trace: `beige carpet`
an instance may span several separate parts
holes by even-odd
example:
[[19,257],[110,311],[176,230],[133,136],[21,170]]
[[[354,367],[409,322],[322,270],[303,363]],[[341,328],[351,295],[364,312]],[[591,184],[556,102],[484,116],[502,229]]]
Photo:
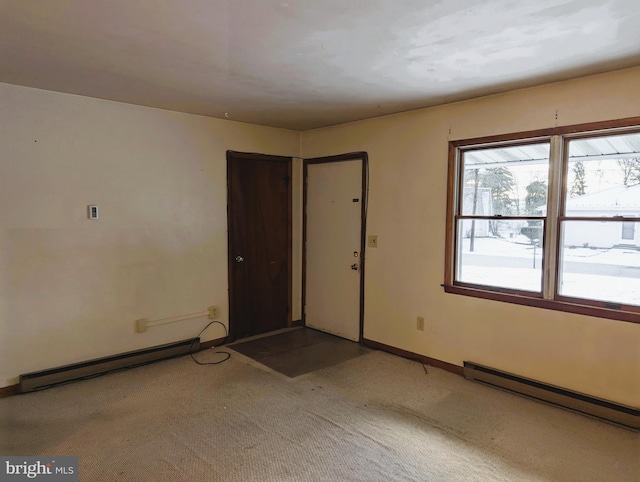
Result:
[[[377,351],[297,378],[289,378],[234,352],[230,360],[217,366],[198,366],[186,357],[38,392],[0,400],[0,455],[78,455],[81,481],[438,481],[475,480],[640,481],[640,434],[468,381],[460,377],[431,367],[427,375],[420,364]],[[203,360],[214,359],[209,349],[197,355]]]

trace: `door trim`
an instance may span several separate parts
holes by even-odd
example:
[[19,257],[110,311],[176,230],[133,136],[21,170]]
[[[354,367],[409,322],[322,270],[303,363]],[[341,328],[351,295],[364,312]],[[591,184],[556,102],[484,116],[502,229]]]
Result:
[[293,237],[292,224],[292,187],[293,183],[292,176],[292,157],[240,152],[229,150],[226,152],[227,162],[227,240],[228,282],[228,305],[229,309],[228,318],[228,341],[230,342],[236,339],[235,327],[233,321],[233,316],[232,299],[234,287],[234,283],[232,274],[233,270],[233,252],[231,244],[231,215],[230,211],[231,201],[231,173],[230,164],[233,160],[252,161],[287,162],[288,190],[287,213],[287,243],[288,247],[287,260],[287,290],[288,294],[287,327],[293,327],[292,314],[292,241]]
[[303,166],[303,218],[302,263],[302,322],[306,327],[306,274],[307,220],[307,185],[308,165],[313,164],[331,163],[358,160],[362,160],[361,223],[360,258],[360,286],[359,321],[359,343],[362,345],[364,341],[363,330],[364,332],[364,304],[365,270],[366,227],[368,204],[369,170],[368,154],[362,151],[330,156],[304,159]]

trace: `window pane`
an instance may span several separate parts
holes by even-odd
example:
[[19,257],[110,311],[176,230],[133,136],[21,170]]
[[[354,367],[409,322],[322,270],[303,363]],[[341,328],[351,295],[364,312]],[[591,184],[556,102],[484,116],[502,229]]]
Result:
[[637,223],[629,222],[623,222],[622,225],[622,240],[635,240],[635,224]]
[[569,152],[567,176],[566,209],[566,216],[596,217],[635,216],[640,212],[640,133],[573,140],[569,142]]
[[[560,255],[560,280],[557,292],[562,295],[611,302],[635,305],[640,305],[640,223],[634,223],[610,221],[567,221],[562,223],[562,239]],[[635,236],[632,240],[628,236],[632,231]]]
[[461,214],[483,216],[506,215],[544,215],[546,210],[547,192],[549,169],[549,142],[508,147],[463,151],[463,168]]
[[[540,292],[542,272],[542,243],[543,221],[538,219],[520,220],[507,220],[465,219],[458,222],[459,235],[457,255],[458,265],[456,280],[462,282],[520,290]],[[498,232],[499,236],[490,235],[492,231]]]

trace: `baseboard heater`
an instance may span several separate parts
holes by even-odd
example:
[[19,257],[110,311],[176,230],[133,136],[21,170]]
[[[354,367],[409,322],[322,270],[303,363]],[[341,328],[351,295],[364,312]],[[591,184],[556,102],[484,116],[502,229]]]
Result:
[[147,364],[161,360],[186,355],[199,350],[200,338],[195,338],[177,342],[129,352],[107,357],[95,359],[83,362],[20,375],[19,380],[19,388],[21,393],[28,392],[41,389],[75,380],[92,377],[119,370]]
[[636,430],[640,429],[640,409],[597,398],[551,385],[474,363],[465,361],[463,370],[465,378],[477,381],[539,400],[602,419]]

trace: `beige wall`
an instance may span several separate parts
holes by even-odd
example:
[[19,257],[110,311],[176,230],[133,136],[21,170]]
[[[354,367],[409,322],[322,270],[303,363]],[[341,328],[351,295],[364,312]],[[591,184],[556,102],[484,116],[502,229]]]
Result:
[[[205,326],[205,318],[156,327],[143,334],[134,334],[134,319],[153,319],[204,310],[211,304],[221,307],[220,321],[228,322],[226,204],[226,149],[294,156],[299,156],[299,133],[9,85],[0,83],[0,298],[0,387],[15,383],[19,374],[193,337]],[[88,204],[100,205],[100,220],[88,221],[86,212]],[[215,324],[203,335],[204,340],[223,336],[222,328]]]
[[[364,150],[370,155],[371,175],[368,232],[379,236],[379,248],[368,250],[366,277],[365,337],[459,365],[467,359],[630,405],[640,405],[640,326],[447,294],[442,291],[448,140],[640,115],[640,68],[618,72],[303,133],[294,132],[0,84],[0,360],[0,386],[12,385],[22,373],[192,337],[206,324],[200,319],[160,326],[140,335],[132,331],[135,318],[151,319],[202,310],[213,303],[221,307],[221,321],[227,324],[226,207],[226,149],[309,157]],[[294,221],[296,233],[300,224],[300,162],[295,163]],[[299,314],[299,267],[294,268],[294,320]],[[86,220],[86,205],[100,204],[101,220]],[[222,329],[216,324],[203,336],[204,340],[222,336]],[[425,332],[416,331],[416,316],[426,316]],[[300,262],[300,246],[294,244],[294,261]]]
[[[470,360],[596,396],[635,406],[640,405],[640,325],[514,305],[444,293],[440,285],[443,281],[445,241],[445,211],[447,176],[447,140],[507,133],[547,127],[636,116],[640,116],[640,68],[636,68],[453,104],[302,133],[302,156],[313,157],[365,150],[370,157],[370,186],[368,234],[378,234],[379,248],[367,250],[364,333],[366,338],[458,365]],[[426,316],[425,332],[416,330],[416,316]]]

